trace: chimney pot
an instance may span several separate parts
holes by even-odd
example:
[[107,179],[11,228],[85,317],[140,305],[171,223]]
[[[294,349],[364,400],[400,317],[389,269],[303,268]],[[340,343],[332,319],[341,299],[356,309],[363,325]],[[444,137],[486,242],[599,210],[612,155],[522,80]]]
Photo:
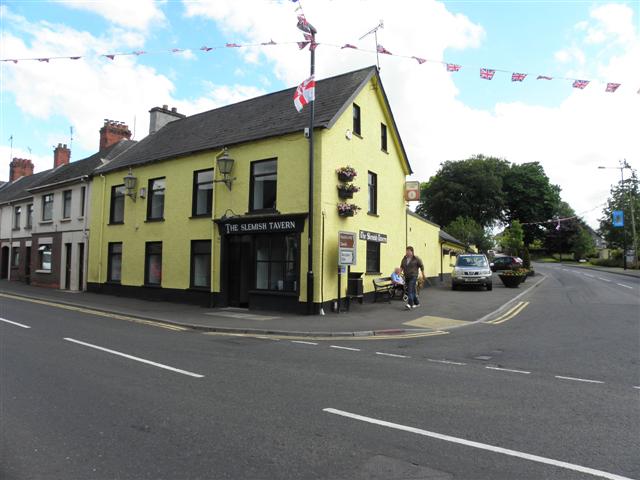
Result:
[[176,113],[177,112],[177,108],[176,107],[172,107],[171,109],[171,113],[172,112]]
[[162,108],[165,110],[168,110],[168,105],[166,104],[164,104]]
[[70,160],[71,151],[68,149],[66,144],[59,143],[57,147],[54,150],[54,164],[53,168],[56,168],[62,165],[68,164]]
[[128,127],[124,122],[112,120],[108,120],[100,130],[100,140],[99,149],[103,150],[117,143],[123,139],[131,139],[131,132]]
[[25,176],[29,176],[33,174],[34,167],[32,161],[28,159],[14,158],[10,164],[10,170],[9,181],[14,181],[21,177]]

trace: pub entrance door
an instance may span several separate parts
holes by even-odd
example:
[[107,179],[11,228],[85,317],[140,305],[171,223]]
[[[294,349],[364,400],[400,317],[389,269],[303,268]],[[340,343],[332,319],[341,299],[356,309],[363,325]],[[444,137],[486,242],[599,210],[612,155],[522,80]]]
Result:
[[228,246],[227,265],[227,279],[228,305],[234,307],[248,308],[249,304],[249,291],[252,287],[253,273],[253,267],[252,236],[248,235],[236,235],[227,237]]

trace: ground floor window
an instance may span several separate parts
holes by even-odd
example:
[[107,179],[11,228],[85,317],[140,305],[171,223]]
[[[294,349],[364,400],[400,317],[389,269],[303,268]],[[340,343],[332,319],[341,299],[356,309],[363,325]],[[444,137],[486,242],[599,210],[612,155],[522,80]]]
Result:
[[12,248],[11,257],[11,264],[13,268],[17,268],[19,266],[20,256],[20,248],[18,247],[14,247]]
[[191,279],[190,283],[192,288],[210,288],[211,284],[211,240],[193,240],[191,243]]
[[38,249],[38,264],[40,270],[51,271],[52,265],[52,250],[51,245],[40,245]]
[[157,286],[161,285],[162,275],[162,242],[147,242],[145,246],[145,285]]
[[367,241],[366,256],[366,273],[380,273],[380,242]]
[[108,260],[107,277],[107,281],[112,282],[121,282],[122,251],[122,242],[110,242],[108,245]]
[[268,290],[296,292],[298,288],[298,268],[299,236],[295,234],[279,234],[274,235],[256,235],[255,240],[255,258],[256,262],[255,279],[255,288],[261,290]]

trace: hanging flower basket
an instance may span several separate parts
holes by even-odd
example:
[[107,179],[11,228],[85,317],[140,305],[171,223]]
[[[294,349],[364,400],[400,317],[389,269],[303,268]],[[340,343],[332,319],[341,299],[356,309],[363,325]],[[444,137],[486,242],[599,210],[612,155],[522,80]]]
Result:
[[356,171],[353,167],[346,165],[348,166],[338,168],[336,171],[339,181],[344,182],[349,182],[353,180],[357,175]]
[[351,183],[346,183],[348,184],[337,185],[339,198],[348,199],[353,198],[354,193],[359,191],[360,188]]
[[338,203],[337,208],[339,216],[344,217],[351,217],[355,215],[360,208],[357,205],[345,203]]

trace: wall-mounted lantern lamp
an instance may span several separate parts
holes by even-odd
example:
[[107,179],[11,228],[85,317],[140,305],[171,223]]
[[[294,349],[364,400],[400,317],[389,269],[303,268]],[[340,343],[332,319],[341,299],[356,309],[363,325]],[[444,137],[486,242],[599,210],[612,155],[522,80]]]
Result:
[[129,168],[129,172],[123,179],[126,191],[126,195],[130,197],[134,202],[136,199],[136,191],[137,177],[133,176],[131,168]]
[[217,155],[216,160],[218,169],[220,173],[223,177],[222,179],[214,180],[215,183],[224,183],[230,191],[232,188],[232,182],[237,178],[233,177],[230,177],[234,164],[235,160],[230,156],[227,148],[225,147],[221,153]]

